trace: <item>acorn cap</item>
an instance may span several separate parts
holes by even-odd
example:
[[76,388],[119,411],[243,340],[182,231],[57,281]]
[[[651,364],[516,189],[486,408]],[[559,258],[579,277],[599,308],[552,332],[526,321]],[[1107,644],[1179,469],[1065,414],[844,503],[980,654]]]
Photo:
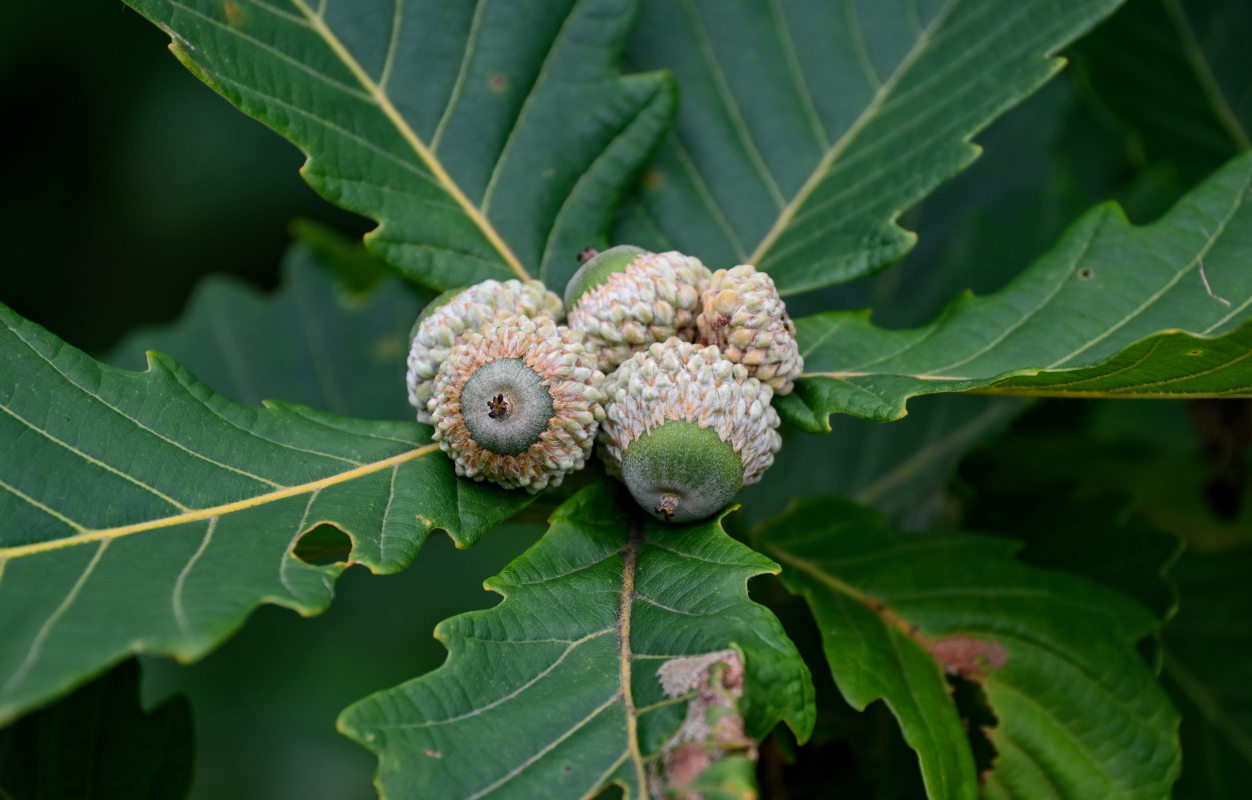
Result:
[[599,451],[608,471],[623,480],[638,503],[652,515],[665,521],[684,522],[705,518],[724,507],[738,490],[759,480],[782,444],[776,429],[781,421],[771,405],[772,388],[747,374],[747,368],[724,359],[716,347],[693,344],[674,338],[655,344],[625,360],[605,381],[606,416],[599,433]]
[[569,326],[588,335],[589,341],[599,344],[601,369],[607,373],[635,352],[673,337],[690,342],[696,338],[695,320],[701,308],[701,292],[712,274],[698,259],[675,252],[657,253],[641,252],[630,258],[630,250],[619,246],[593,257],[575,275],[567,289]]
[[583,335],[555,323],[551,318],[503,317],[463,336],[452,348],[433,381],[428,410],[435,429],[433,438],[455,463],[457,474],[477,480],[490,480],[506,488],[523,488],[532,493],[560,484],[566,474],[582,467],[592,448],[598,424],[603,418],[603,374],[596,367],[596,356],[583,345]]
[[564,295],[565,308],[569,308],[588,290],[603,284],[612,273],[624,271],[635,258],[648,252],[642,248],[632,245],[618,245],[607,250],[595,253],[572,276],[567,284]]
[[702,310],[697,320],[701,342],[718,346],[727,359],[744,365],[752,376],[767,383],[780,395],[791,393],[795,380],[803,371],[803,363],[795,336],[795,328],[770,276],[750,265],[740,265],[728,270],[716,270],[704,292]]
[[537,280],[513,280],[504,281],[488,280],[464,289],[449,290],[438,296],[427,305],[412,328],[406,375],[409,401],[417,410],[418,422],[431,423],[426,407],[431,394],[431,383],[439,367],[448,356],[449,348],[467,331],[475,331],[498,316],[549,317],[558,322],[563,318],[563,307],[559,297]]

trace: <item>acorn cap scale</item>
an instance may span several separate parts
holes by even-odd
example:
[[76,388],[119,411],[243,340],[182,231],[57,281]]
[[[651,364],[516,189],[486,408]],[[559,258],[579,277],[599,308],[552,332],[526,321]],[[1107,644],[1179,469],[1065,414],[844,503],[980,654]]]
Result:
[[434,380],[428,410],[435,428],[433,438],[454,462],[457,474],[478,480],[490,480],[508,489],[521,487],[532,493],[560,484],[566,474],[582,467],[594,443],[598,425],[604,417],[602,385],[605,377],[595,366],[597,357],[584,346],[582,335],[545,318],[503,317],[465,336],[450,349]]
[[696,338],[696,317],[701,309],[701,292],[711,276],[710,271],[697,259],[677,252],[651,253],[627,246],[618,246],[592,257],[575,275],[567,289],[569,326],[587,334],[590,343],[599,344],[601,369],[607,373],[635,352],[673,336],[689,342]]
[[703,293],[702,310],[697,320],[701,342],[719,347],[726,358],[747,367],[751,375],[767,383],[780,395],[791,393],[795,379],[803,372],[803,362],[795,336],[795,328],[770,276],[750,265],[740,265],[728,270],[716,270]]
[[522,281],[516,279],[503,282],[488,280],[464,289],[448,290],[432,300],[421,313],[411,333],[406,375],[410,402],[417,410],[418,422],[431,423],[426,406],[430,396],[434,377],[455,342],[468,331],[474,331],[499,316],[548,317],[559,323],[564,314],[561,299],[537,280]]
[[564,295],[565,308],[568,309],[587,291],[603,284],[612,273],[624,271],[629,264],[638,256],[647,252],[642,248],[631,245],[618,245],[607,250],[597,253],[585,262],[571,278],[567,284]]
[[635,500],[650,514],[665,521],[684,522],[705,518],[725,506],[738,490],[759,480],[781,445],[778,416],[770,404],[773,393],[769,386],[747,375],[747,368],[724,359],[716,347],[695,345],[673,338],[630,356],[605,380],[606,416],[599,433],[600,453],[609,473],[623,479]]

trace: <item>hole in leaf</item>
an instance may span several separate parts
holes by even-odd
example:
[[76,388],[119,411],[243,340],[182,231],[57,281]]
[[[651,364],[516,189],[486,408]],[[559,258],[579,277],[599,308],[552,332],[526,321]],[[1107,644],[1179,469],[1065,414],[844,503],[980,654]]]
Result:
[[975,763],[976,772],[980,775],[991,769],[996,751],[986,732],[996,726],[998,721],[991,709],[981,684],[955,674],[948,674],[946,678],[953,691],[952,696],[959,715],[966,728],[967,735]]
[[327,524],[320,524],[302,535],[296,544],[293,551],[295,556],[305,562],[314,565],[323,565],[347,560],[352,547],[352,542],[349,536],[337,527]]

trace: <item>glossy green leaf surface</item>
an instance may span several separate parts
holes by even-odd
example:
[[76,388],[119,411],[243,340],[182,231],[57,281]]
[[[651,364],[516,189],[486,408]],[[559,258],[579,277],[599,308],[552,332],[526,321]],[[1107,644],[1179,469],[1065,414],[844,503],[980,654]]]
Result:
[[1050,56],[1117,7],[1117,0],[1084,0],[1053,4],[969,0],[716,2],[653,0],[644,3],[627,51],[627,62],[636,68],[673,70],[683,91],[677,125],[652,162],[633,203],[618,222],[616,238],[696,254],[715,268],[747,262],[769,271],[784,295],[852,279],[895,261],[912,247],[917,237],[896,223],[899,215],[977,157],[969,138],[1052,76],[1061,64]]
[[661,75],[621,76],[614,65],[634,12],[631,0],[481,2],[362,0],[354,3],[173,0],[132,0],[130,4],[172,36],[171,49],[190,70],[236,105],[294,142],[309,156],[302,174],[323,197],[381,223],[367,238],[373,251],[410,277],[435,289],[462,286],[491,278],[539,277],[559,288],[577,267],[576,253],[603,237],[616,200],[673,117],[673,86]]
[[163,653],[193,660],[234,630],[257,604],[270,601],[310,615],[326,608],[343,562],[315,566],[298,559],[293,550],[303,534],[325,522],[352,537],[350,560],[382,573],[406,566],[432,529],[445,529],[463,547],[529,501],[529,496],[457,479],[450,462],[429,439],[430,429],[411,422],[365,422],[291,404],[246,407],[214,394],[172,360],[153,353],[146,373],[131,373],[102,365],[0,306],[0,438],[7,443],[0,451],[0,641],[0,720],[6,720],[134,652]]
[[183,800],[190,789],[194,750],[191,708],[185,697],[173,697],[147,713],[140,707],[140,670],[135,660],[128,660],[70,695],[0,731],[0,797],[15,800],[39,800],[57,798],[109,798],[113,800]]
[[380,755],[377,785],[386,798],[587,796],[615,782],[632,798],[648,797],[648,775],[664,745],[681,723],[690,695],[666,696],[657,670],[676,659],[735,649],[744,663],[744,719],[747,735],[759,739],[780,721],[786,721],[802,741],[813,726],[813,695],[809,672],[774,615],[747,598],[746,583],[752,576],[776,571],[777,565],[725,535],[716,520],[689,526],[666,526],[646,519],[624,499],[603,487],[590,487],[560,506],[545,537],[485,585],[506,598],[493,609],[456,616],[440,624],[435,635],[450,648],[448,662],[432,673],[358,702],[340,716],[340,729]]
[[1165,797],[1178,773],[1177,713],[1133,646],[1158,624],[1150,613],[1129,599],[1074,576],[1025,566],[1011,558],[1017,545],[1007,540],[967,535],[905,536],[884,528],[876,515],[841,501],[808,498],[760,529],[755,541],[783,566],[782,582],[807,600],[815,616],[835,680],[847,701],[858,709],[881,698],[897,716],[909,744],[917,751],[930,797],[973,798],[979,793],[969,743],[944,677],[945,670],[978,683],[997,722],[986,732],[997,753],[991,772],[983,776],[984,792],[992,797]]
[[1131,227],[1115,206],[1098,207],[1073,225],[1056,247],[1000,292],[979,298],[968,295],[955,302],[930,326],[893,332],[873,326],[864,312],[830,312],[797,320],[797,333],[805,359],[805,373],[793,394],[778,401],[779,411],[806,430],[824,430],[830,413],[844,412],[882,421],[901,417],[908,397],[936,392],[975,391],[1010,394],[1091,397],[1232,397],[1252,394],[1252,272],[1245,267],[1252,250],[1252,155],[1231,162],[1151,226]]

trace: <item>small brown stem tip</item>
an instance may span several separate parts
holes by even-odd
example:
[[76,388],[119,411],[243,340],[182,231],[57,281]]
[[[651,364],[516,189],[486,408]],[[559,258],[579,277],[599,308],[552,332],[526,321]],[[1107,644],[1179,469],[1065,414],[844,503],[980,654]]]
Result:
[[673,515],[677,511],[679,499],[677,495],[666,493],[663,497],[656,509],[657,512],[664,515],[667,521],[672,519]]
[[509,409],[509,403],[503,394],[497,394],[496,396],[488,400],[488,416],[492,419],[503,419],[508,415]]

